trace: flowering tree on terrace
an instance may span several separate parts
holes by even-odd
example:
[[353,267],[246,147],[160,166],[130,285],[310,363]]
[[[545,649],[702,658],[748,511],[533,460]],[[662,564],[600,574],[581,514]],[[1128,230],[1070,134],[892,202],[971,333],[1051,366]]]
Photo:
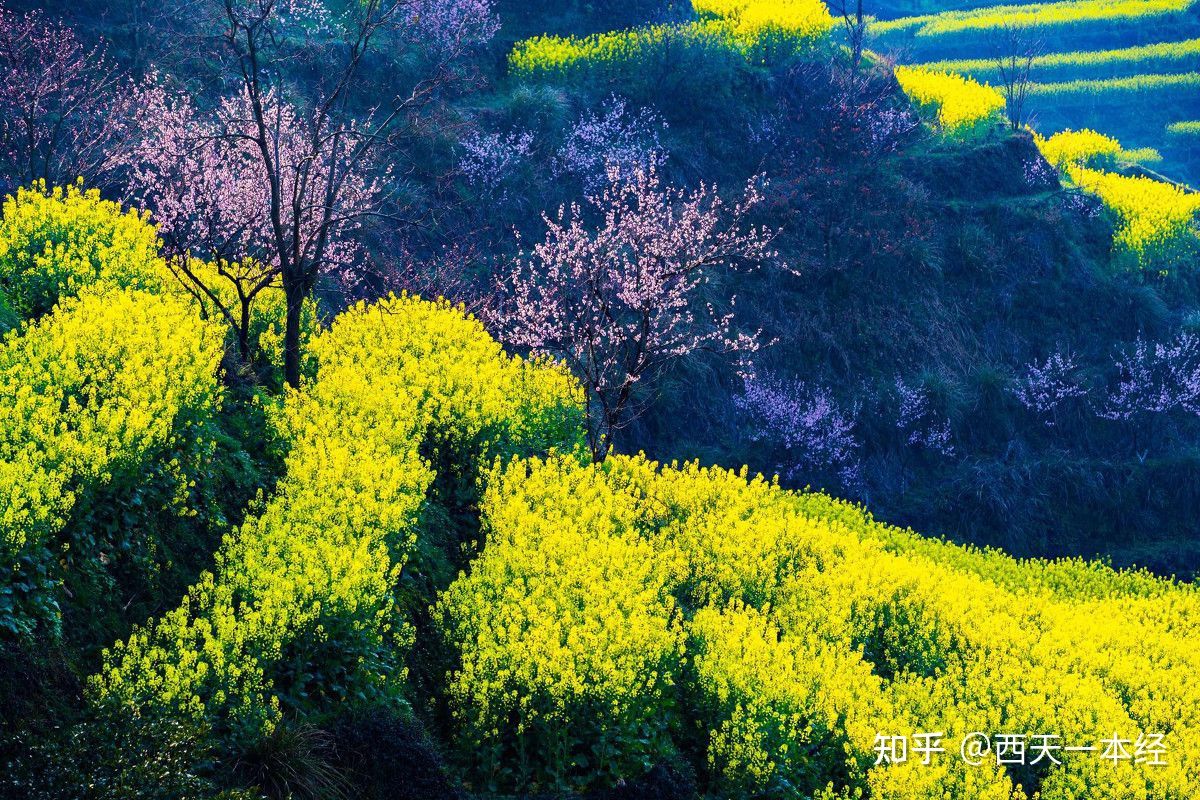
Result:
[[[300,380],[300,323],[304,306],[322,273],[347,268],[358,253],[352,237],[365,216],[386,214],[384,150],[404,136],[403,123],[460,75],[459,62],[470,49],[492,38],[498,27],[487,0],[361,0],[332,7],[318,0],[208,0],[198,11],[219,47],[212,56],[217,84],[232,87],[210,119],[202,119],[192,98],[159,96],[153,87],[144,90],[146,109],[141,116],[139,157],[127,164],[138,192],[149,202],[178,251],[219,261],[221,277],[237,286],[238,308],[221,307],[243,339],[250,301],[272,280],[280,281],[285,295],[284,377],[294,387]],[[405,53],[409,79],[380,91],[380,82],[364,75],[364,63],[385,51]],[[215,303],[218,292],[189,269],[188,279]],[[305,82],[288,79],[300,70],[308,72]]]
[[1081,381],[1074,356],[1068,353],[1055,352],[1042,363],[1034,362],[1026,365],[1012,390],[1020,403],[1027,409],[1042,417],[1047,426],[1055,426],[1057,410],[1064,404],[1087,395],[1087,390]]
[[609,187],[586,201],[603,222],[591,229],[579,204],[559,210],[557,218],[544,217],[548,230],[545,240],[514,261],[503,288],[507,299],[498,321],[509,343],[566,360],[588,389],[589,442],[594,457],[602,458],[616,431],[630,421],[635,386],[658,375],[667,365],[700,350],[749,353],[759,346],[758,335],[734,332],[732,310],[736,297],[715,289],[711,279],[724,269],[758,264],[772,256],[773,231],[746,225],[747,214],[762,201],[756,181],[748,183],[743,199],[728,205],[711,186],[689,191],[663,186],[654,165],[622,177],[620,167],[612,166]]
[[110,152],[121,140],[118,127],[111,124],[127,106],[126,94],[119,90],[124,80],[101,48],[86,48],[69,28],[48,20],[38,10],[19,16],[0,5],[0,145],[0,180],[26,185],[40,179],[51,185],[64,185],[82,176],[90,180],[102,171]]
[[[257,146],[258,131],[250,98],[245,93],[222,100],[212,114],[202,114],[188,93],[171,90],[156,76],[135,91],[132,146],[119,160],[131,193],[154,210],[154,219],[173,257],[170,263],[186,286],[213,306],[236,332],[242,360],[251,360],[250,311],[255,298],[270,285],[278,285],[284,264],[317,266],[325,271],[349,268],[360,252],[354,237],[363,216],[378,207],[382,191],[380,178],[367,175],[364,162],[353,158],[349,148],[312,147],[298,109],[269,92],[261,98],[263,116],[269,120],[270,169]],[[193,257],[211,260],[217,276],[231,284],[232,294],[219,291],[209,270],[197,270]],[[272,185],[278,183],[281,229],[278,235],[274,227]],[[348,124],[341,132],[350,138],[358,130]]]

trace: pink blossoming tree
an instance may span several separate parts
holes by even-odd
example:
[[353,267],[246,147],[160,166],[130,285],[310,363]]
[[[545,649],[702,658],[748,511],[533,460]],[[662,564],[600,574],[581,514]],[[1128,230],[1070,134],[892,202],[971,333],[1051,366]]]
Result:
[[[127,164],[134,183],[179,251],[218,260],[223,278],[237,286],[238,305],[222,311],[244,340],[249,304],[264,287],[278,279],[286,297],[283,376],[292,387],[300,384],[300,323],[304,305],[321,275],[349,269],[358,254],[354,235],[365,217],[386,214],[387,150],[404,136],[406,121],[460,75],[460,60],[498,30],[488,0],[363,0],[334,7],[314,0],[203,0],[202,15],[218,48],[212,55],[216,82],[231,89],[212,114],[200,114],[193,98],[158,94],[162,88],[145,88],[138,157]],[[411,58],[412,76],[400,91],[379,97],[378,83],[365,74],[364,64],[398,48]],[[313,77],[301,86],[287,78],[296,71],[311,68]],[[218,293],[192,273],[187,276],[212,301]]]
[[910,385],[898,376],[895,382],[899,403],[896,427],[905,436],[908,445],[921,447],[933,453],[946,457],[952,457],[956,452],[953,444],[950,420],[935,413],[929,390],[918,384]]
[[[237,334],[240,355],[246,362],[251,359],[250,314],[253,301],[267,287],[281,283],[284,266],[325,272],[349,269],[360,252],[354,237],[363,217],[378,206],[382,190],[380,177],[367,175],[365,162],[354,158],[347,147],[315,146],[298,109],[270,92],[261,97],[261,113],[271,124],[260,133],[251,100],[245,93],[224,99],[211,114],[201,113],[187,92],[171,90],[156,76],[136,90],[129,150],[120,160],[131,195],[153,210],[156,224],[174,258],[170,262],[185,285],[215,307]],[[208,273],[198,273],[192,259],[210,260],[219,276],[232,286],[232,293],[220,293]],[[357,128],[350,125],[331,135],[354,136]],[[268,143],[267,159],[260,148],[260,136]]]
[[733,268],[752,266],[774,257],[771,245],[775,232],[746,224],[748,215],[762,200],[756,181],[750,181],[741,200],[729,204],[709,185],[693,191],[664,187],[654,166],[622,176],[619,166],[610,167],[610,184],[599,194],[588,198],[587,206],[600,220],[593,228],[583,207],[560,208],[556,218],[544,217],[548,230],[545,240],[514,261],[503,288],[506,300],[498,322],[508,343],[565,360],[582,380],[588,392],[589,443],[594,457],[603,458],[615,432],[631,420],[635,387],[659,374],[674,362],[700,350],[746,353],[759,347],[759,335],[735,332],[733,309],[737,297],[720,288],[720,272]]
[[0,146],[0,181],[27,185],[38,179],[57,186],[83,177],[90,180],[102,172],[111,153],[122,142],[118,122],[128,105],[126,81],[100,47],[87,48],[68,27],[46,19],[38,10],[20,16],[0,5]]
[[556,155],[554,167],[557,175],[573,175],[581,179],[585,192],[592,193],[601,191],[608,180],[608,169],[614,166],[620,169],[623,176],[637,168],[647,169],[650,165],[659,166],[665,162],[667,153],[660,141],[660,133],[666,131],[668,126],[654,111],[647,109],[632,111],[624,99],[613,94],[606,102],[600,112],[585,112],[571,128]]

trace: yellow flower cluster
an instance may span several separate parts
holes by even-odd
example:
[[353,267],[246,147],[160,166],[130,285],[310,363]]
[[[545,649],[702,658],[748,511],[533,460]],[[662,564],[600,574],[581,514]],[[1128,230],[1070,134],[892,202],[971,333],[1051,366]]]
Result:
[[154,463],[178,486],[170,508],[185,514],[191,474],[206,449],[204,427],[221,402],[217,368],[222,354],[222,327],[201,319],[189,299],[165,292],[172,277],[158,254],[158,236],[144,218],[77,186],[51,190],[42,183],[6,198],[0,222],[0,291],[11,303],[14,318],[33,319],[23,328],[10,331],[0,350],[0,494],[7,499],[0,514],[0,545],[12,567],[9,597],[0,625],[19,632],[58,624],[57,593],[62,571],[73,558],[93,559],[98,554],[71,545],[92,542],[90,532],[73,542],[67,525],[78,500],[123,479],[133,483]]
[[1121,143],[1116,139],[1089,129],[1075,130],[1064,130],[1046,139],[1034,133],[1034,140],[1041,153],[1052,165],[1061,170],[1069,166],[1112,167],[1124,152]]
[[1128,151],[1114,138],[1088,130],[1061,132],[1047,139],[1035,135],[1035,142],[1046,159],[1079,187],[1097,196],[1117,217],[1119,225],[1115,235],[1115,243],[1119,250],[1129,255],[1138,267],[1145,269],[1165,269],[1195,251],[1197,244],[1196,216],[1200,209],[1200,194],[1145,176],[1128,176],[1109,171],[1119,161],[1140,161],[1157,157],[1155,151]]
[[667,45],[692,45],[730,48],[747,56],[761,52],[764,47],[783,47],[790,51],[810,47],[826,39],[833,26],[833,18],[821,0],[692,0],[700,19],[686,23],[653,25],[586,36],[538,36],[518,42],[509,56],[510,71],[521,76],[549,76],[560,75],[582,67],[606,67],[635,65],[644,61],[657,49]]
[[723,22],[708,20],[693,23],[654,25],[620,31],[600,33],[582,37],[543,35],[518,42],[509,56],[509,68],[512,73],[523,76],[560,76],[581,68],[625,66],[639,64],[658,48],[674,42],[698,45],[724,46],[730,42],[728,26]]
[[922,111],[933,116],[941,130],[948,136],[958,139],[968,138],[987,131],[998,119],[1005,106],[1005,99],[998,91],[991,87],[953,73],[931,71],[916,67],[896,66],[894,75],[904,91]]
[[1060,0],[1056,2],[1033,3],[1020,5],[1001,5],[962,11],[949,11],[936,14],[909,17],[874,23],[871,32],[880,35],[896,31],[915,30],[916,36],[933,36],[963,31],[1005,28],[1035,28],[1076,25],[1102,21],[1145,20],[1185,12],[1196,0]]
[[5,199],[0,217],[0,289],[21,318],[35,318],[51,310],[60,295],[73,295],[84,287],[98,283],[159,292],[171,283],[171,277],[159,255],[160,244],[157,233],[145,215],[123,209],[118,203],[102,200],[97,190],[85,191],[78,185],[48,189],[43,182],[20,190]]
[[[49,311],[61,296],[72,296],[88,285],[134,288],[157,294],[174,294],[195,303],[202,317],[221,321],[221,316],[204,291],[163,259],[158,234],[146,213],[125,209],[118,203],[101,199],[98,190],[84,190],[80,184],[50,188],[40,182],[6,197],[0,217],[0,294],[19,318],[35,318]],[[285,300],[281,285],[273,285],[257,295],[250,309],[250,341],[270,364],[281,366]],[[219,274],[216,265],[190,260],[190,271],[235,314],[239,311],[233,283]],[[316,305],[309,301],[303,322],[306,341],[317,328]],[[227,272],[253,272],[251,265],[229,265]]]
[[212,413],[220,399],[216,370],[222,353],[222,329],[199,319],[189,305],[173,297],[115,290],[87,290],[80,297],[67,299],[40,320],[10,334],[0,347],[0,496],[7,498],[0,516],[0,541],[9,557],[25,546],[49,545],[69,513],[79,492],[111,480],[115,470],[133,473],[149,458],[162,455]]
[[[614,490],[605,474],[566,458],[514,463],[491,480],[483,503],[488,543],[482,555],[440,600],[436,613],[452,642],[471,642],[448,688],[457,721],[471,747],[473,767],[492,788],[503,785],[563,788],[596,779],[610,781],[648,769],[667,739],[660,721],[669,705],[682,651],[682,631],[653,547],[640,532],[636,498]],[[506,776],[505,765],[518,765]]]
[[1195,252],[1197,231],[1196,216],[1200,209],[1200,194],[1144,176],[1128,176],[1080,167],[1068,166],[1066,172],[1077,185],[1099,197],[1116,215],[1120,224],[1115,236],[1117,246],[1131,255],[1142,268],[1165,268]]
[[[1079,797],[1178,798],[1200,793],[1200,756],[1189,746],[1200,732],[1200,690],[1191,678],[1200,662],[1192,642],[1200,623],[1200,598],[1191,587],[1083,561],[1016,561],[996,551],[960,547],[877,524],[857,508],[818,495],[791,493],[745,474],[690,466],[662,468],[643,459],[616,456],[593,468],[567,459],[514,463],[490,491],[483,511],[493,537],[471,573],[460,578],[442,600],[440,617],[465,666],[452,679],[451,699],[466,746],[522,756],[523,770],[505,773],[492,762],[480,781],[504,782],[530,776],[547,783],[582,772],[597,725],[606,726],[607,742],[624,742],[624,757],[642,759],[646,747],[669,755],[668,745],[635,737],[649,705],[663,729],[708,731],[708,776],[720,796],[921,798],[930,797],[1066,800]],[[1130,758],[1113,763],[1092,752],[1054,752],[1056,762],[1008,767],[991,754],[975,767],[958,757],[962,740],[974,732],[1056,736],[1063,747],[1092,747],[1116,733],[1127,738]],[[910,735],[920,731],[941,731],[944,754],[897,764],[876,764],[876,735]],[[1133,742],[1139,732],[1164,734],[1165,765],[1135,762]],[[598,710],[585,693],[594,685],[620,701]],[[566,731],[567,745],[554,749],[544,730]],[[681,628],[684,652],[671,664]]]
[[135,632],[105,654],[103,670],[90,681],[95,700],[137,710],[167,710],[254,736],[271,727],[283,708],[374,694],[395,695],[404,681],[402,653],[411,631],[399,620],[391,590],[414,545],[414,524],[434,475],[425,455],[444,447],[467,448],[481,459],[531,447],[577,443],[581,400],[577,384],[559,366],[508,358],[477,321],[448,306],[406,296],[349,310],[311,344],[317,377],[286,400],[275,425],[288,446],[287,474],[260,512],[228,536],[216,558],[216,568],[202,577],[178,608]]
[[754,44],[773,36],[780,36],[792,41],[811,43],[819,41],[828,35],[833,26],[833,19],[824,3],[819,0],[692,0],[693,9],[703,18],[712,18],[726,21],[731,24],[734,37],[747,44]]
[[1176,137],[1191,137],[1200,136],[1200,120],[1187,120],[1169,124],[1166,129],[1169,136]]

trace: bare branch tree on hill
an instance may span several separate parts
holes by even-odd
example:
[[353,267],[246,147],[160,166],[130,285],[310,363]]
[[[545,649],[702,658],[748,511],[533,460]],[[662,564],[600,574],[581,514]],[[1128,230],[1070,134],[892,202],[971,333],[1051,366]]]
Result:
[[1043,49],[1040,41],[1032,35],[1029,29],[1007,23],[1000,29],[996,39],[994,64],[1000,83],[1000,89],[1006,101],[1006,115],[1011,129],[1015,131],[1023,128],[1029,120],[1027,104],[1032,78],[1033,66]]
[[831,5],[831,9],[841,17],[851,57],[851,68],[856,69],[860,66],[865,47],[868,29],[868,22],[864,13],[863,0],[854,0],[853,7],[850,0],[838,0],[838,5]]

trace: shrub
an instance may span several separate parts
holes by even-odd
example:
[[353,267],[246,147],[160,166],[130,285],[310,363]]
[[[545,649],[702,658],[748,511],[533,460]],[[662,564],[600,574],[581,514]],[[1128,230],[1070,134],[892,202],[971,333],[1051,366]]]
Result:
[[72,565],[147,545],[126,540],[127,530],[104,532],[83,525],[66,537],[65,529],[80,500],[106,486],[127,483],[130,494],[136,493],[152,464],[161,464],[177,488],[163,500],[184,515],[194,459],[204,456],[203,429],[220,403],[217,368],[222,353],[220,328],[203,321],[181,300],[131,290],[89,291],[77,299],[64,300],[55,311],[18,333],[11,333],[0,348],[0,491],[6,498],[0,529],[4,551],[18,564],[0,623],[11,631],[29,631],[40,622],[57,629],[56,600],[40,591],[58,580],[44,570],[56,560]]
[[50,188],[38,182],[30,188],[21,188],[5,199],[0,219],[0,291],[4,291],[13,310],[22,318],[36,318],[50,311],[61,296],[74,294],[84,287],[98,283],[158,292],[170,284],[171,277],[159,254],[160,242],[146,215],[123,209],[118,203],[101,200],[97,190],[84,190],[81,184]]
[[473,777],[487,789],[534,786],[558,791],[642,775],[669,751],[667,733],[673,718],[672,688],[678,672],[682,633],[653,549],[637,532],[637,498],[611,486],[604,475],[569,458],[515,463],[492,478],[483,503],[488,544],[468,575],[462,576],[439,601],[437,615],[449,640],[461,649],[462,665],[451,677],[448,691],[463,750],[470,755]]

